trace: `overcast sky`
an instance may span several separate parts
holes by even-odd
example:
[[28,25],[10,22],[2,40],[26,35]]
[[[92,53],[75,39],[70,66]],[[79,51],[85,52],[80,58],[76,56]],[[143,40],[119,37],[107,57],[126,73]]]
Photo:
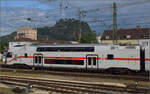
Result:
[[[112,24],[113,24],[112,20],[113,10],[112,5],[113,7],[113,2],[116,2],[117,6],[117,18],[118,28],[134,28],[138,25],[143,27],[150,28],[150,0],[0,0],[0,32],[1,30],[0,36],[4,35],[9,34],[15,31],[19,28],[23,26],[31,26],[35,27],[46,26],[53,26],[56,22],[57,21],[62,18],[73,18],[78,19],[79,9],[86,12],[81,18],[81,20],[86,21],[91,25],[92,30],[96,30],[97,33],[101,33],[105,30],[112,29]],[[32,18],[34,22],[29,22],[24,18]],[[62,4],[62,8],[60,8],[60,4]]]

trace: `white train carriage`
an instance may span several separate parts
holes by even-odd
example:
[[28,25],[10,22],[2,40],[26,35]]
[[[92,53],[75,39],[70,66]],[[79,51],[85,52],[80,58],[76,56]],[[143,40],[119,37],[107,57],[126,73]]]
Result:
[[83,69],[92,70],[104,69],[115,68],[126,68],[132,70],[140,70],[144,71],[146,70],[150,70],[149,66],[150,64],[150,56],[147,50],[150,50],[147,48],[144,50],[143,48],[142,50],[140,46],[126,46],[112,45],[92,44],[78,44],[74,45],[70,44],[65,44],[67,45],[30,45],[26,46],[22,45],[16,45],[10,48],[9,49],[7,56],[6,64],[13,65],[17,64],[22,65],[27,65],[33,67],[44,67],[63,68]]
[[[144,55],[145,59],[145,69],[146,71],[150,71],[150,46],[146,46],[145,48],[144,46],[145,53],[145,57]],[[141,54],[141,56],[142,56],[142,55]]]

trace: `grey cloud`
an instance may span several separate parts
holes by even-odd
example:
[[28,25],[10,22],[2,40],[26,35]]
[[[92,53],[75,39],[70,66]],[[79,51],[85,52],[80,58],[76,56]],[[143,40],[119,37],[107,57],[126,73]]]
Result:
[[[100,8],[105,10],[101,11],[96,11],[88,12],[86,13],[86,17],[82,17],[82,20],[86,21],[91,20],[95,20],[95,17],[97,17],[96,20],[101,20],[105,21],[106,25],[111,25],[112,23],[112,14],[113,12],[112,5],[114,1],[117,3],[118,9],[117,14],[118,12],[118,24],[121,24],[117,27],[120,28],[120,27],[127,28],[134,28],[136,25],[136,23],[143,23],[143,22],[147,23],[148,17],[136,17],[138,14],[138,16],[142,16],[143,14],[149,16],[150,14],[149,4],[150,2],[147,2],[150,0],[63,0],[63,5],[64,3],[62,10],[62,16],[60,13],[59,6],[60,0],[31,0],[34,1],[39,2],[49,7],[49,9],[45,10],[40,9],[42,8],[37,8],[29,7],[31,8],[19,7],[11,7],[3,8],[1,12],[2,16],[1,15],[2,18],[1,23],[2,21],[2,26],[7,26],[12,28],[15,29],[19,28],[21,26],[26,25],[30,25],[35,26],[33,25],[39,26],[43,26],[47,25],[51,26],[51,25],[55,24],[56,21],[61,18],[73,18],[71,17],[78,19],[78,9],[80,6],[81,10],[88,10]],[[96,30],[97,32],[101,32],[106,29],[111,29],[104,26],[103,23],[99,22],[95,22],[90,23],[89,21],[89,23],[93,30]],[[29,17],[33,18],[34,22],[30,23],[24,20],[16,20],[18,19],[22,19],[26,18]],[[135,24],[133,25],[122,25],[124,24]],[[45,20],[45,17],[49,17],[47,18]],[[64,2],[64,1],[68,1],[69,2]],[[65,6],[68,6],[66,9]],[[104,9],[109,8],[106,10]],[[15,20],[10,20],[13,19]],[[135,19],[134,17],[135,15]],[[132,20],[131,18],[132,16]]]
[[[1,21],[1,25],[0,27],[3,35],[7,33],[5,32],[11,33],[9,32],[14,32],[16,29],[26,25],[36,26],[35,25],[39,26],[43,26],[48,25],[50,26],[54,24],[55,20],[52,19],[52,17],[48,17],[48,19],[43,18],[46,16],[47,11],[35,9],[30,11],[29,10],[28,8],[18,8],[12,7],[8,7],[4,9],[1,12],[1,18],[0,23]],[[27,18],[30,17],[35,21],[31,23],[24,19]],[[12,28],[10,29],[7,28]]]

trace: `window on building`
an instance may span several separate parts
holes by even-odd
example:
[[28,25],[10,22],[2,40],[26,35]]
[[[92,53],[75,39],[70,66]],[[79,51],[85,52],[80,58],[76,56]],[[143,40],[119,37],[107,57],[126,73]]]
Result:
[[106,36],[106,39],[109,39],[109,36]]
[[127,39],[131,38],[131,35],[127,35],[126,37]]

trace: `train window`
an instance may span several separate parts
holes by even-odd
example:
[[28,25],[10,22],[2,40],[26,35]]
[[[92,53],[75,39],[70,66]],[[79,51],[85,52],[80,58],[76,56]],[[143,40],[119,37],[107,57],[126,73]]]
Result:
[[13,47],[21,47],[25,45],[23,45],[16,45]]
[[93,65],[96,65],[96,57],[93,57]]
[[28,57],[27,53],[25,53],[24,56],[26,59]]
[[59,64],[72,65],[84,65],[84,60],[70,60],[56,59],[44,59],[44,63],[47,64]]
[[42,63],[42,57],[40,56],[35,56],[34,58],[34,62],[36,63],[40,63],[38,64]]
[[38,56],[38,61],[39,59],[38,63],[40,64],[42,59],[41,60],[41,56]]
[[91,65],[91,57],[88,57],[88,65]]
[[36,55],[34,59],[35,61],[33,62],[38,63],[38,59]]
[[12,58],[12,52],[8,52],[6,56],[8,58]]
[[38,47],[37,50],[39,52],[43,51],[42,52],[48,51],[53,52],[94,52],[94,47]]
[[107,59],[111,60],[114,59],[114,55],[112,54],[108,54],[107,57]]

